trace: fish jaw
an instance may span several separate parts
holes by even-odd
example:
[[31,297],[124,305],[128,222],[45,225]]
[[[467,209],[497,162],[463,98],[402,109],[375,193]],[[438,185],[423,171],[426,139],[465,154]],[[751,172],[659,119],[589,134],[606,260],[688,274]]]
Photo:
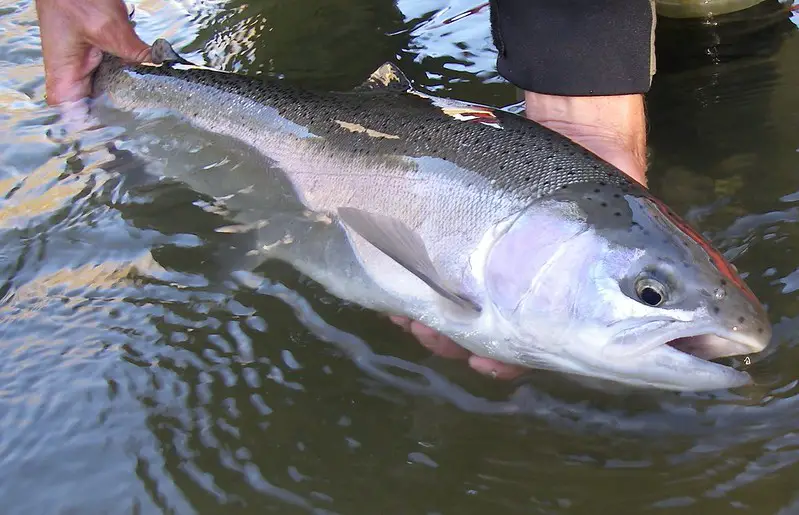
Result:
[[[677,347],[667,343],[636,359],[629,360],[637,367],[638,371],[646,373],[646,378],[640,379],[639,386],[678,391],[703,391],[735,388],[744,386],[752,383],[752,378],[748,373],[714,362],[684,351]],[[634,378],[630,384],[637,384]]]
[[710,360],[727,357],[740,356],[762,352],[768,346],[761,341],[750,339],[746,336],[744,341],[731,339],[729,334],[725,336],[711,333],[683,337],[667,342],[668,346],[701,359]]
[[745,372],[711,361],[718,358],[758,353],[765,349],[770,340],[770,334],[750,333],[727,330],[712,323],[676,323],[672,320],[657,320],[612,334],[596,335],[595,343],[605,340],[600,349],[583,339],[580,345],[568,345],[568,353],[575,362],[582,362],[591,375],[636,386],[676,391],[701,391],[734,388],[752,383],[752,378]]
[[[754,347],[740,340],[728,340],[713,334],[699,334],[661,342],[643,354],[635,355],[622,355],[618,353],[596,350],[596,343],[605,339],[599,334],[590,343],[580,337],[560,346],[559,350],[543,340],[540,345],[531,347],[529,337],[523,341],[513,337],[511,330],[502,331],[507,337],[501,340],[494,339],[491,343],[482,342],[478,346],[468,345],[476,354],[529,368],[533,374],[535,370],[550,370],[562,373],[604,380],[639,388],[684,392],[709,391],[736,388],[754,383],[748,373],[709,360],[722,356],[743,355],[761,351],[761,346]],[[492,331],[495,336],[500,333],[495,325]]]

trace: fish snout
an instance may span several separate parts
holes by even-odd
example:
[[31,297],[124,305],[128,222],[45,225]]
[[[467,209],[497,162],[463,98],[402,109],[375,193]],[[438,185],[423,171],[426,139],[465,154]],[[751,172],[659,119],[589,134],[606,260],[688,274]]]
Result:
[[711,292],[708,308],[709,314],[720,327],[720,332],[719,336],[728,340],[726,356],[761,352],[769,345],[772,335],[772,327],[765,309],[759,300],[748,289],[743,290],[727,284],[721,284],[715,291]]

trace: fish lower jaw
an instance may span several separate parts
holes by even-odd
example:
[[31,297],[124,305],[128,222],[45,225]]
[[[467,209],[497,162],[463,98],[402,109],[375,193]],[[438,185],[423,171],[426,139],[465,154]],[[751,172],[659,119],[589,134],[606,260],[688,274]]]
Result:
[[[661,348],[661,354],[672,354],[667,359],[671,358],[672,363],[678,363],[678,371],[683,370],[686,376],[683,380],[679,379],[675,381],[660,385],[652,385],[663,389],[692,392],[725,389],[741,387],[753,383],[750,374],[711,360],[700,355],[696,355],[681,349],[684,344],[676,341],[669,342]],[[715,355],[712,359],[719,359]]]
[[745,355],[760,352],[765,346],[755,340],[751,341],[743,335],[720,335],[712,333],[704,333],[683,336],[667,341],[658,348],[652,351],[656,360],[685,371],[686,377],[684,382],[675,376],[676,381],[660,385],[651,385],[661,388],[682,391],[697,391],[740,387],[752,383],[752,378],[747,373],[714,361],[721,358]]
[[574,361],[585,363],[588,374],[636,387],[685,392],[695,392],[736,388],[752,383],[752,379],[747,373],[711,360],[724,357],[759,352],[763,346],[761,341],[746,334],[714,335],[717,328],[707,326],[703,328],[694,327],[688,330],[676,331],[653,338],[647,338],[639,332],[635,335],[625,334],[612,339],[598,352],[587,352],[588,346],[583,349],[572,347]]

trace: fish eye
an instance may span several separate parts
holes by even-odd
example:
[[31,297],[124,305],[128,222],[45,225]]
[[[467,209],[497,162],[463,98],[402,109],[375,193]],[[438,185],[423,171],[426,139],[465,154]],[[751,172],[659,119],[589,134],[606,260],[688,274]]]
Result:
[[642,278],[636,282],[635,289],[639,299],[644,303],[650,306],[655,307],[660,306],[666,299],[666,289],[663,284],[651,278]]

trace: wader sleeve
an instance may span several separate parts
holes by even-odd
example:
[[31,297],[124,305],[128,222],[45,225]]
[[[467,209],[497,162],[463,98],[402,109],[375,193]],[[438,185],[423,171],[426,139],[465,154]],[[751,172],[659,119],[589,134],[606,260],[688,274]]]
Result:
[[546,94],[570,96],[618,95],[648,92],[655,71],[654,34],[656,19],[653,0],[490,0],[492,36],[498,52],[497,71],[502,77],[523,90]]

